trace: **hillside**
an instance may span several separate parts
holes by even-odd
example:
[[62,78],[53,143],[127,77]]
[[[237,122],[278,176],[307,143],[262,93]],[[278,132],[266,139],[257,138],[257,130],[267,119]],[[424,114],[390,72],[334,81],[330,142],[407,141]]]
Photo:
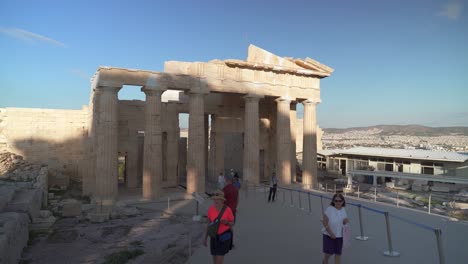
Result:
[[360,127],[346,128],[342,129],[334,128],[324,128],[325,133],[343,133],[353,131],[378,130],[380,130],[380,135],[387,136],[394,135],[417,136],[427,136],[431,137],[453,135],[468,136],[468,127],[432,127],[417,125],[376,125],[378,126]]

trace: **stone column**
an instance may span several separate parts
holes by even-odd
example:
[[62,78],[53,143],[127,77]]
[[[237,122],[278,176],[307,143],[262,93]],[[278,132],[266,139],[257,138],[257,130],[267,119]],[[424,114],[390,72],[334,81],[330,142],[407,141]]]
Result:
[[205,172],[204,174],[206,179],[208,176],[208,160],[209,154],[208,150],[209,146],[209,130],[210,132],[209,123],[209,114],[205,114],[204,117],[204,131],[205,141],[204,139],[205,145],[204,149],[205,161]]
[[296,111],[297,102],[293,102],[291,103],[290,114],[290,120],[291,140],[291,182],[295,182],[296,180],[296,161],[297,163],[296,156],[296,141],[297,135],[296,137],[297,116],[297,109]]
[[204,107],[204,93],[191,92],[189,95],[189,129],[188,140],[187,175],[187,193],[192,194],[190,193],[196,192],[203,193],[205,190],[205,153],[203,150],[205,147],[205,142]]
[[279,179],[283,185],[287,185],[291,184],[291,142],[290,119],[290,106],[291,100],[287,98],[276,98],[277,106],[277,120],[276,124],[277,142],[277,159],[276,168],[277,174]]
[[215,140],[215,178],[217,181],[217,176],[221,173],[225,174],[224,161],[225,148],[224,135],[222,128],[221,130],[222,119],[218,118],[216,118],[215,131],[216,131]]
[[178,173],[177,169],[179,158],[179,143],[180,133],[178,111],[177,109],[178,103],[172,102],[168,102],[168,108],[167,117],[169,121],[168,123],[167,144],[167,160],[167,186],[177,186],[177,178]]
[[161,187],[163,170],[162,161],[162,139],[161,116],[162,103],[161,102],[161,96],[164,90],[159,88],[158,89],[146,87],[141,89],[146,94],[145,115],[145,131],[144,146],[143,169],[143,199],[154,199],[161,195],[162,189],[162,185]]
[[320,102],[317,100],[309,100],[311,99],[303,101],[304,108],[303,127],[303,171],[302,178],[306,188],[311,188],[315,189],[318,188],[317,169],[317,144],[316,130],[317,126],[316,117],[316,105]]
[[95,197],[101,207],[106,209],[112,205],[118,193],[118,111],[118,99],[117,95],[121,87],[98,87],[99,90],[97,115],[98,113],[98,120],[96,128],[96,169],[95,173],[96,177],[95,190]]
[[243,174],[244,180],[248,181],[248,183],[259,184],[260,180],[259,175],[259,109],[259,101],[260,97],[253,95],[248,95],[244,97],[245,101],[244,132],[244,142],[243,169]]
[[99,115],[98,109],[99,101],[98,99],[100,94],[98,89],[93,89],[91,94],[90,105],[88,109],[88,121],[89,125],[87,142],[88,150],[87,164],[85,169],[86,171],[85,175],[83,175],[82,190],[82,195],[92,195],[95,193],[96,177],[96,146],[97,136],[96,131]]
[[127,176],[126,187],[129,188],[137,188],[138,186],[138,131],[130,131],[129,148],[127,159]]

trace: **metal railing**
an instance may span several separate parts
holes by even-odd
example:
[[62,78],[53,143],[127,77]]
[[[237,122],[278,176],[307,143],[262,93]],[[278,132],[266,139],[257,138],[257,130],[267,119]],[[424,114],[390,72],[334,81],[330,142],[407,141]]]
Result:
[[[386,226],[386,237],[388,246],[388,250],[383,250],[383,255],[391,257],[396,257],[400,255],[399,251],[395,251],[392,239],[391,224],[390,220],[395,219],[405,223],[434,233],[438,257],[440,264],[445,264],[445,259],[442,241],[442,232],[440,228],[435,228],[428,225],[422,224],[386,211],[383,211],[358,203],[347,202],[346,204],[357,208],[358,212],[360,235],[356,237],[356,240],[364,241],[369,239],[369,237],[365,235],[362,214],[362,208],[373,213],[382,215]],[[323,207],[323,199],[331,200],[330,193],[325,194],[317,191],[287,188],[278,186],[276,196],[277,198],[282,197],[282,205],[286,207],[296,207],[293,194],[296,193],[298,198],[297,201],[297,208],[302,211],[306,211],[302,202],[302,198],[305,194],[307,197],[309,215],[313,213],[311,202],[311,197],[319,198],[321,206],[320,211],[323,217],[324,210]],[[245,197],[252,196],[256,198],[258,190],[263,190],[264,194],[264,198],[267,198],[268,185],[260,184],[260,185],[243,182],[242,190],[243,190]],[[336,194],[336,187],[333,189]],[[377,196],[375,192],[375,201]],[[283,193],[280,196],[279,192]]]

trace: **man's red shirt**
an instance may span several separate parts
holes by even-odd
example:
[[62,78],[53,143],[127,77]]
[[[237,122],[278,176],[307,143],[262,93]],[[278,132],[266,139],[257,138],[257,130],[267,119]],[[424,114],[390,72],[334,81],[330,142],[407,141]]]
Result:
[[230,207],[234,215],[236,212],[238,201],[238,190],[232,183],[227,185],[223,188],[224,195],[226,200],[225,199],[225,204]]

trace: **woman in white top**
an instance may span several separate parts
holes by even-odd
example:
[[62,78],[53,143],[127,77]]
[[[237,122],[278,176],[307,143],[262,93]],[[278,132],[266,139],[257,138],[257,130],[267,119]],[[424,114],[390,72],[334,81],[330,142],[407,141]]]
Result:
[[331,255],[335,255],[335,259],[334,263],[339,264],[341,260],[341,256],[343,244],[343,226],[349,222],[345,208],[346,203],[342,193],[338,193],[333,196],[330,206],[326,209],[323,216],[323,226],[322,230],[323,236],[323,251],[325,255],[322,263],[327,264]]

